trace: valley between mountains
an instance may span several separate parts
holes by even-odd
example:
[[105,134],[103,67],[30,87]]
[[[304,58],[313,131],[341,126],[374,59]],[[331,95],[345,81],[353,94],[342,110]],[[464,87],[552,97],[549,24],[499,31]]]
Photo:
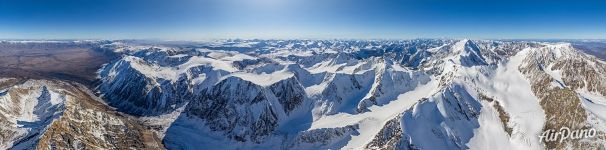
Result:
[[[0,149],[429,149],[591,149],[604,148],[606,125],[606,63],[603,58],[588,54],[575,43],[563,42],[433,39],[409,40],[220,40],[200,42],[124,40],[38,41],[0,41],[0,56]],[[563,128],[574,130],[595,129],[599,136],[558,141],[546,141],[539,138],[546,130]]]

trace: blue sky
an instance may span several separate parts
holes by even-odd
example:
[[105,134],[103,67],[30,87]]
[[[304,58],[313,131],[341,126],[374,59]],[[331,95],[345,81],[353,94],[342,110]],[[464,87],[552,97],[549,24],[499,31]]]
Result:
[[0,0],[0,39],[108,39],[149,38],[189,40],[220,38],[393,38],[397,39],[420,38],[462,38],[485,39],[514,39],[525,38],[550,39],[554,38],[565,39],[606,39],[606,1],[595,1],[577,0],[573,1],[545,0],[531,1],[511,0],[367,0]]

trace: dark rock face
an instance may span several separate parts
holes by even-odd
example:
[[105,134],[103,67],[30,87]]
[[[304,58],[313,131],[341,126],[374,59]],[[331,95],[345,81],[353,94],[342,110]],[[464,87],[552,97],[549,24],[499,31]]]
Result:
[[264,137],[272,133],[277,126],[278,119],[276,111],[283,111],[276,108],[271,104],[276,101],[271,99],[270,92],[262,87],[236,77],[230,77],[218,83],[210,89],[204,90],[202,94],[188,105],[185,111],[191,117],[195,117],[206,120],[206,124],[211,130],[223,132],[227,136],[241,142],[251,141],[258,143],[262,141]]
[[268,87],[269,89],[275,96],[278,100],[282,106],[284,111],[288,114],[301,105],[306,99],[304,88],[295,77],[291,77],[291,78],[277,82]]
[[[241,143],[238,148],[245,148],[249,145],[319,149],[344,147],[350,139],[362,137],[352,136],[368,130],[359,130],[362,124],[373,121],[384,123],[378,133],[364,138],[371,138],[370,143],[363,143],[361,148],[374,149],[417,149],[421,148],[450,149],[468,149],[468,143],[481,125],[478,121],[482,106],[495,107],[504,130],[510,137],[516,133],[515,127],[508,127],[508,120],[516,120],[497,101],[480,96],[484,84],[493,82],[485,81],[504,64],[508,64],[507,59],[526,48],[539,48],[547,45],[528,42],[475,41],[468,40],[460,41],[421,40],[398,43],[356,42],[348,41],[326,45],[313,53],[291,55],[271,54],[276,47],[268,48],[266,44],[254,45],[241,53],[211,52],[207,49],[201,50],[203,57],[177,51],[145,50],[134,54],[143,64],[179,70],[180,74],[166,78],[155,76],[151,73],[135,69],[127,63],[118,61],[101,70],[103,84],[98,87],[110,104],[127,113],[154,117],[174,111],[178,108],[185,106],[178,118],[192,124],[176,123],[183,126],[171,129],[176,130],[191,128],[202,136],[208,135],[225,141]],[[521,64],[529,64],[534,70],[521,70],[533,84],[532,88],[549,116],[565,116],[562,112],[552,109],[559,104],[571,107],[561,107],[579,114],[572,122],[583,125],[589,118],[578,101],[562,100],[576,98],[573,90],[586,87],[589,91],[604,93],[604,66],[591,66],[597,62],[578,59],[567,59],[563,62],[553,62],[553,69],[562,70],[562,85],[573,89],[561,91],[544,90],[551,80],[546,74],[538,75],[546,66],[535,65],[557,60],[546,56],[536,56],[540,58],[528,58]],[[425,98],[406,105],[407,109],[396,110],[387,117],[373,117],[379,108],[401,99],[399,96],[434,81],[436,86],[431,85]],[[274,80],[269,85],[256,80],[278,71],[293,73],[291,77]],[[323,118],[330,116],[345,120],[358,117],[365,117],[339,126],[325,125]],[[316,48],[324,43],[315,45],[294,44],[293,49],[305,52],[307,46]],[[198,66],[192,66],[184,72],[178,69],[191,60],[197,60]],[[164,140],[172,142],[182,140],[171,135]],[[308,112],[311,117],[298,120],[302,112]],[[293,124],[303,124],[301,128],[287,130]],[[565,125],[559,121],[546,124]],[[489,105],[484,105],[484,101],[491,101]],[[208,139],[193,139],[203,142]],[[331,51],[326,54],[319,50]],[[211,54],[218,57],[210,58]]]
[[422,99],[411,108],[407,110],[398,116],[388,121],[374,138],[365,147],[369,149],[417,149],[425,147],[431,147],[440,149],[448,147],[458,149],[468,149],[465,145],[472,137],[474,129],[479,127],[478,119],[481,107],[481,104],[470,95],[463,87],[456,85],[450,85],[431,97]]
[[[115,111],[95,99],[94,95],[88,93],[83,85],[73,84],[60,81],[44,80],[28,80],[21,83],[12,83],[6,95],[0,96],[0,99],[7,99],[9,103],[2,102],[3,108],[10,105],[11,111],[0,110],[0,118],[7,119],[1,121],[0,134],[0,147],[12,149],[88,149],[92,148],[99,149],[127,149],[131,148],[144,149],[163,149],[163,146],[156,135],[138,122]],[[15,119],[17,117],[31,114],[34,118]],[[28,106],[35,103],[32,108]]]
[[174,82],[169,80],[160,78],[154,79],[148,77],[132,67],[130,63],[125,61],[120,60],[106,66],[100,73],[101,79],[101,83],[97,88],[111,106],[115,107],[124,112],[135,115],[157,115],[171,112],[182,106],[191,99],[192,94],[190,90],[189,79],[184,75],[179,76],[178,80]]
[[400,145],[402,138],[403,134],[402,132],[401,123],[400,125],[401,116],[399,116],[395,118],[388,121],[375,137],[364,147],[367,149],[396,149],[402,145]]
[[351,125],[347,126],[338,128],[330,128],[316,129],[308,131],[301,132],[295,139],[296,143],[295,142],[296,145],[315,144],[322,144],[326,146],[331,143],[333,143],[336,141],[347,139],[354,135],[359,135],[358,128],[359,130],[359,126],[355,125]]

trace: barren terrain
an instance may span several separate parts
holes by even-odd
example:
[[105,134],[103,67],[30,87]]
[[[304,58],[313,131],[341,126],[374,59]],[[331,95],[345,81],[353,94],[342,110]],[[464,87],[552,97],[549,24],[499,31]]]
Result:
[[63,43],[18,43],[2,42],[0,45],[0,76],[7,77],[18,77],[38,79],[54,79],[69,80],[79,82],[83,84],[90,85],[94,83],[96,74],[96,70],[100,68],[103,64],[108,62],[115,56],[100,50],[94,49],[94,45],[79,43],[73,43],[69,42]]

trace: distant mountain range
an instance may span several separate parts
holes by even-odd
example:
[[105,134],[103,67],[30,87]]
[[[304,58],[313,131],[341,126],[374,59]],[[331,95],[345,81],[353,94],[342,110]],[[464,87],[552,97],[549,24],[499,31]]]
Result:
[[[606,44],[599,41],[566,41],[417,39],[413,40],[220,40],[203,42],[106,40],[92,41],[0,41],[0,51],[13,51],[16,55],[7,56],[23,59],[18,51],[32,47],[61,46],[85,48],[105,57],[104,64],[91,72],[85,69],[67,69],[71,72],[93,73],[96,77],[92,79],[76,76],[60,77],[37,71],[36,76],[14,75],[6,70],[0,82],[0,148],[9,149],[264,149],[565,149],[592,149],[604,147],[606,137],[599,136],[559,141],[546,141],[539,137],[551,129],[569,128],[573,130],[593,129],[602,134],[606,131]],[[88,57],[77,57],[66,67],[71,68],[87,63]],[[68,57],[48,52],[43,56]],[[66,69],[53,69],[53,73],[63,73]]]

